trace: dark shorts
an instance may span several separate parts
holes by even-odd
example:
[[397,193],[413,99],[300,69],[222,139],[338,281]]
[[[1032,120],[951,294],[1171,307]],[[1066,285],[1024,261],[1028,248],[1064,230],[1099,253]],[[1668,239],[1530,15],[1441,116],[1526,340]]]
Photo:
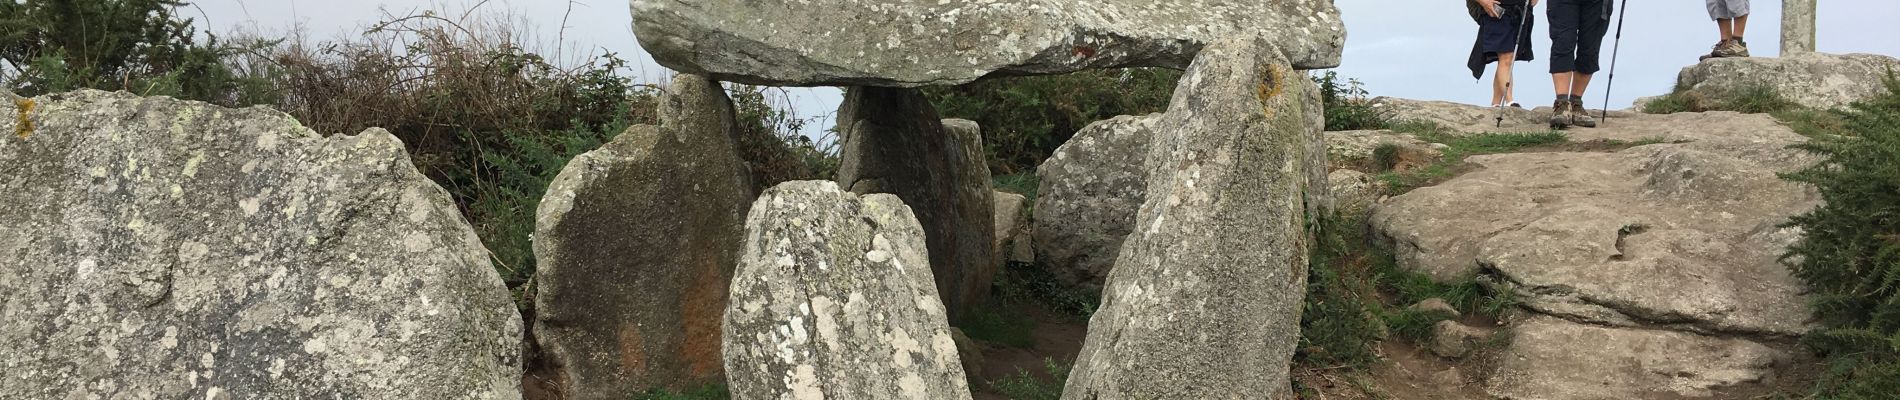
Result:
[[1501,53],[1513,53],[1518,51],[1518,43],[1512,36],[1521,36],[1523,32],[1522,26],[1524,22],[1520,11],[1512,13],[1507,13],[1506,17],[1515,15],[1516,18],[1501,18],[1482,17],[1479,22],[1480,26],[1479,33],[1481,50],[1488,55],[1493,55]]
[[1550,73],[1576,72],[1583,74],[1593,74],[1601,69],[1600,61],[1601,45],[1609,27],[1612,3],[1608,0],[1550,0],[1546,13],[1553,47],[1550,53]]

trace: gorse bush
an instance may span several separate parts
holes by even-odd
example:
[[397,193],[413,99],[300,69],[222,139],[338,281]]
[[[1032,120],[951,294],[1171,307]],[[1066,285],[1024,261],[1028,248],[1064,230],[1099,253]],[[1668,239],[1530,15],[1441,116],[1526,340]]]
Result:
[[985,79],[961,86],[928,88],[924,92],[945,118],[962,118],[977,122],[991,158],[989,168],[993,174],[1002,175],[1031,172],[1080,129],[1093,122],[1121,115],[1140,115],[1165,111],[1182,72],[1161,67],[1117,70],[1092,70],[1063,75]]
[[123,90],[143,95],[162,95],[209,102],[226,106],[241,106],[273,101],[262,89],[267,84],[262,77],[246,76],[225,63],[228,59],[271,43],[267,42],[246,42],[242,45],[228,45],[215,35],[206,34],[202,43],[192,20],[179,17],[175,10],[186,4],[183,0],[30,0],[0,2],[0,58],[8,63],[5,80],[8,88],[23,96],[30,96],[81,89]]
[[[1812,290],[1815,316],[1826,327],[1807,336],[1804,342],[1829,357],[1830,367],[1816,391],[1816,397],[1842,399],[1886,399],[1900,392],[1900,81],[1890,76],[1883,81],[1888,92],[1876,98],[1854,104],[1849,111],[1834,112],[1840,122],[1837,132],[1804,132],[1815,138],[1799,147],[1824,158],[1819,163],[1784,177],[1816,187],[1826,204],[1792,219],[1789,225],[1801,228],[1806,236],[1788,250],[1785,258]],[[1826,125],[1814,125],[1807,129],[1825,129]]]

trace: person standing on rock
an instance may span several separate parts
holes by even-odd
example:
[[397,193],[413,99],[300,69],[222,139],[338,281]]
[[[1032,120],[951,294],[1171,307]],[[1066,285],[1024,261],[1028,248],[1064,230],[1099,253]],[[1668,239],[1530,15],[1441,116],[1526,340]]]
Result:
[[1538,0],[1467,0],[1468,12],[1480,27],[1467,66],[1471,69],[1474,78],[1481,79],[1487,63],[1498,62],[1497,70],[1494,75],[1492,107],[1522,107],[1513,101],[1514,84],[1513,67],[1515,61],[1533,61],[1535,57],[1532,49],[1530,33],[1534,27],[1534,19],[1530,14],[1530,8],[1536,6]]
[[1749,52],[1743,39],[1743,35],[1746,29],[1749,12],[1749,0],[1705,0],[1710,17],[1715,20],[1720,32],[1720,40],[1713,48],[1712,53],[1701,56],[1699,60],[1706,60],[1711,58],[1734,57],[1749,57]]
[[1608,30],[1613,9],[1612,0],[1552,0],[1547,9],[1547,16],[1553,48],[1551,54],[1550,65],[1556,97],[1549,123],[1554,130],[1571,126],[1596,127],[1596,120],[1588,115],[1582,103],[1583,95],[1594,73],[1600,70],[1599,56],[1603,39]]

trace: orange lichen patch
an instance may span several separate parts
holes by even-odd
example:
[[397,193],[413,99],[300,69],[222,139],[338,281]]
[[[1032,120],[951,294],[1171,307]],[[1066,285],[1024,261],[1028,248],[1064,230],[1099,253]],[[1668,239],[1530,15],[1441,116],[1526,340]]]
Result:
[[645,340],[638,323],[623,322],[618,331],[617,340],[620,363],[619,368],[623,375],[632,376],[646,376],[648,371],[647,364],[647,358],[645,354]]
[[1287,72],[1277,65],[1267,65],[1264,72],[1262,82],[1256,85],[1256,95],[1261,104],[1263,114],[1269,119],[1274,118],[1273,100],[1284,92],[1286,85],[1285,80]]
[[36,106],[36,102],[29,98],[16,98],[14,102],[17,108],[16,125],[16,134],[21,138],[26,138],[34,132],[35,127],[30,114]]
[[716,259],[709,257],[702,260],[693,281],[681,296],[681,319],[684,337],[680,347],[680,357],[688,366],[689,377],[699,381],[717,378],[722,371],[723,361],[721,347],[721,326],[729,288],[727,274]]

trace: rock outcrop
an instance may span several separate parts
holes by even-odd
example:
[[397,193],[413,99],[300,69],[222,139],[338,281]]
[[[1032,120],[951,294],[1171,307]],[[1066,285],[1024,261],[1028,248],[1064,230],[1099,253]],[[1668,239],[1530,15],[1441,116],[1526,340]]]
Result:
[[1676,80],[1686,95],[1704,98],[1719,98],[1727,92],[1753,87],[1771,88],[1785,99],[1804,106],[1824,109],[1845,107],[1854,101],[1866,99],[1885,92],[1885,88],[1881,83],[1891,70],[1900,74],[1900,61],[1890,56],[1871,54],[1833,54],[1805,52],[1796,54],[1785,54],[1779,57],[1725,58],[1711,59],[1683,69]]
[[[1540,126],[1545,124],[1547,113],[1540,113],[1529,108],[1506,108],[1501,111],[1495,108],[1474,106],[1444,101],[1420,100],[1391,97],[1376,97],[1369,102],[1374,109],[1386,114],[1391,121],[1403,123],[1429,123],[1450,129],[1449,134],[1496,131],[1500,129],[1498,117],[1502,116],[1504,127],[1522,131],[1524,126]],[[1526,107],[1535,107],[1539,104],[1527,104]]]
[[734,399],[970,399],[966,378],[929,269],[923,228],[899,198],[884,193],[861,197],[843,191],[831,182],[798,180],[769,189],[751,206],[741,264],[733,279],[732,296],[725,313],[723,342],[730,388]]
[[656,388],[686,390],[722,380],[719,327],[733,268],[738,264],[746,213],[754,197],[748,174],[736,151],[734,109],[720,84],[694,75],[677,75],[660,102],[660,126],[636,125],[603,147],[574,158],[551,183],[538,211],[534,245],[537,259],[534,336],[558,389],[569,399],[629,398]]
[[994,204],[988,168],[978,126],[969,120],[940,120],[933,106],[918,90],[870,87],[849,88],[838,115],[842,143],[837,183],[856,194],[893,193],[910,205],[924,226],[929,243],[930,266],[951,319],[959,318],[968,307],[987,297],[993,276]]
[[865,86],[910,87],[959,84],[994,75],[1060,74],[1089,69],[1151,66],[1184,68],[1204,45],[1228,37],[1262,37],[1280,46],[1276,55],[1303,69],[1335,67],[1339,62],[1346,32],[1331,0],[1256,1],[1252,0],[1102,0],[1068,1],[1040,0],[876,2],[832,0],[713,0],[696,2],[633,0],[634,31],[641,43],[661,65],[679,71],[709,75],[719,80],[782,86]]
[[1039,260],[1060,279],[1070,284],[1099,288],[1113,266],[1123,240],[1133,229],[1135,212],[1145,200],[1148,176],[1146,162],[1154,124],[1161,119],[1160,113],[1144,116],[1121,116],[1090,124],[1079,131],[1038,168],[1039,186],[1035,207],[1034,249]]
[[1796,170],[1814,161],[1811,156],[1788,146],[1805,140],[1767,115],[1716,112],[1626,116],[1602,128],[1570,131],[1573,140],[1661,140],[1657,143],[1611,152],[1558,152],[1485,155],[1466,159],[1478,169],[1436,186],[1417,189],[1376,206],[1369,217],[1374,233],[1389,244],[1403,266],[1449,282],[1485,273],[1513,291],[1533,318],[1512,328],[1516,332],[1488,386],[1496,397],[1533,399],[1647,398],[1654,395],[1698,396],[1774,373],[1772,364],[1787,354],[1774,343],[1806,333],[1810,324],[1805,288],[1777,258],[1802,233],[1780,225],[1822,201],[1812,188],[1779,179],[1777,173]]
[[0,259],[0,382],[0,399],[208,398],[519,399],[521,320],[484,247],[444,190],[416,171],[399,140],[377,128],[352,136],[321,136],[284,114],[264,108],[228,109],[197,102],[87,90],[20,100],[5,106],[5,134],[0,143]]
[[1324,165],[1308,165],[1321,128],[1307,114],[1320,99],[1312,82],[1291,68],[1266,39],[1235,39],[1209,47],[1199,56],[1176,89],[1170,109],[1157,119],[1146,159],[1147,194],[1107,280],[1102,307],[1091,319],[1087,339],[1064,390],[1064,399],[1199,398],[1283,395],[1288,386],[1288,365],[1298,338],[1307,263],[1307,187],[1312,180],[1309,168],[1325,169]]

